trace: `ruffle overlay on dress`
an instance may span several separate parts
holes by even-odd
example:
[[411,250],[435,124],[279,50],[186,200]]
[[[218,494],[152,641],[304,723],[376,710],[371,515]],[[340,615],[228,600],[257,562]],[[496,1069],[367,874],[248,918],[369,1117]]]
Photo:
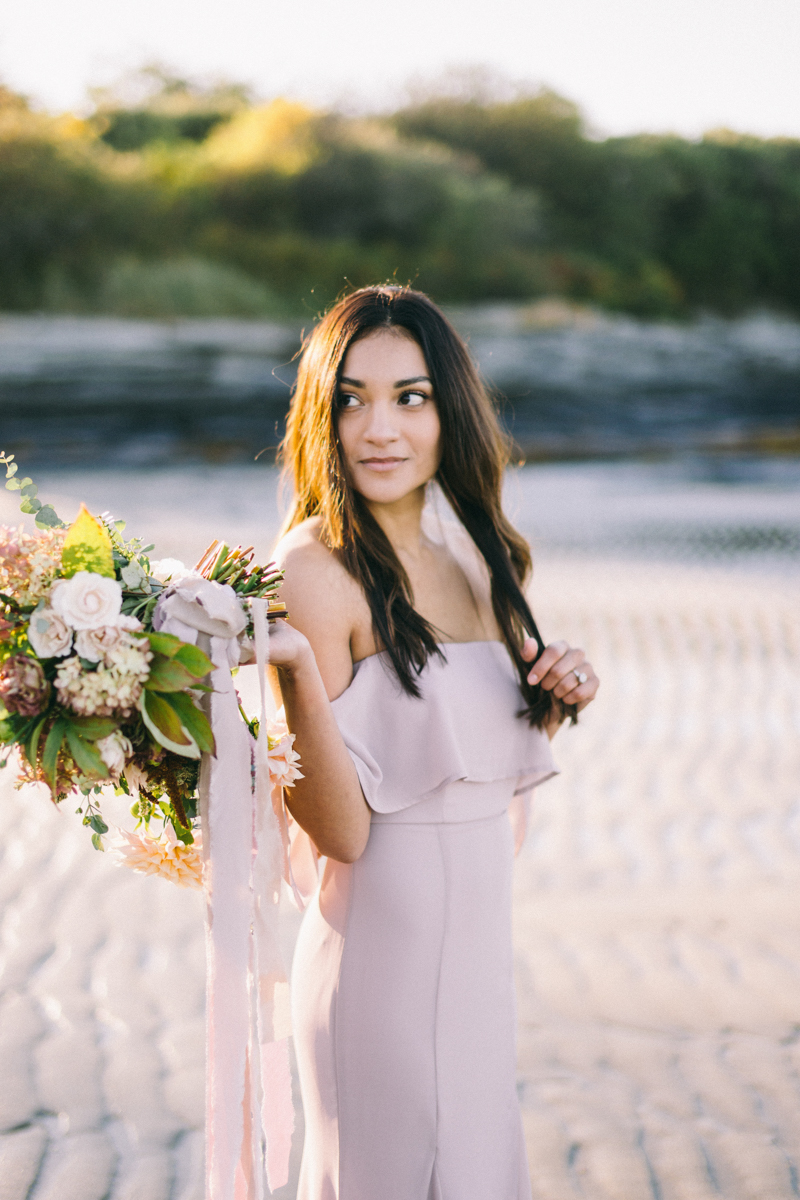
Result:
[[[351,686],[331,704],[335,719],[354,763],[367,803],[376,814],[392,814],[422,802],[456,781],[483,783],[507,779],[515,781],[510,814],[517,850],[524,840],[530,791],[557,773],[548,736],[516,716],[523,705],[517,675],[505,645],[495,641],[442,644],[445,659],[431,658],[419,678],[423,701],[403,692],[384,653],[375,655],[358,662]],[[298,903],[310,895],[317,883],[317,855],[309,837],[289,818],[291,885]]]
[[403,692],[384,653],[360,661],[351,686],[333,703],[334,716],[357,769],[366,800],[374,812],[391,813],[410,806],[457,780],[484,782],[512,778],[517,780],[515,791],[524,793],[557,773],[547,735],[516,716],[523,705],[517,677],[504,643],[490,641],[443,644],[444,660],[431,657],[419,680],[425,703]]

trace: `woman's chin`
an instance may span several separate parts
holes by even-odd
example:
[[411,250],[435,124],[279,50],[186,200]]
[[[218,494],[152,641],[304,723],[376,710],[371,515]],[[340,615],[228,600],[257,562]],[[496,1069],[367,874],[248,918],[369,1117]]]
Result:
[[406,478],[377,477],[373,476],[366,478],[360,473],[353,481],[355,489],[369,504],[391,505],[399,503],[424,490],[427,480],[421,482],[416,480],[410,481]]

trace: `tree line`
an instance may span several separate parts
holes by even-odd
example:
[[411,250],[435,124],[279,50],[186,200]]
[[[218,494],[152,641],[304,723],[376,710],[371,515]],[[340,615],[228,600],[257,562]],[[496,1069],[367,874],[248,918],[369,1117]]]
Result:
[[9,90],[0,91],[0,307],[9,310],[119,311],[139,315],[200,312],[288,315],[321,309],[346,286],[393,278],[422,288],[444,303],[524,299],[549,294],[647,316],[683,316],[703,308],[729,313],[758,305],[800,313],[800,140],[764,140],[720,130],[694,142],[675,136],[590,137],[576,105],[546,89],[501,99],[434,93],[385,116],[359,117],[316,111],[286,99],[257,104],[242,87],[201,87],[153,69],[141,74],[139,94],[97,93],[93,112],[83,118],[43,114]]

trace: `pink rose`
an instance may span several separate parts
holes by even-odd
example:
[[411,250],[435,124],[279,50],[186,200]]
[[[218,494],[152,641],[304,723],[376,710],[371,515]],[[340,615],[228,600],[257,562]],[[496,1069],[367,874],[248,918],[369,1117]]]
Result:
[[72,644],[72,632],[59,615],[49,608],[35,610],[31,617],[28,630],[28,641],[39,658],[61,657],[68,653]]
[[79,657],[92,662],[99,662],[104,659],[107,653],[118,645],[122,636],[122,629],[116,625],[108,625],[93,629],[78,630],[75,637],[75,648]]

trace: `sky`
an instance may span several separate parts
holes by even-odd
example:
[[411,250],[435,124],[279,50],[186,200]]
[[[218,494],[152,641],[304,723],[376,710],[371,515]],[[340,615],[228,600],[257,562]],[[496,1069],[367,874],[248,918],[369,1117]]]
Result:
[[548,85],[579,104],[597,135],[652,131],[698,136],[706,130],[724,127],[760,136],[800,136],[800,0],[491,0],[403,0],[403,4],[376,4],[374,0],[61,0],[0,0],[0,80],[53,111],[85,110],[88,86],[106,84],[147,61],[159,61],[193,77],[221,77],[251,85],[260,96],[289,95],[318,104],[340,103],[353,108],[380,109],[402,101],[409,80],[430,80],[448,69],[477,65],[525,85]]

